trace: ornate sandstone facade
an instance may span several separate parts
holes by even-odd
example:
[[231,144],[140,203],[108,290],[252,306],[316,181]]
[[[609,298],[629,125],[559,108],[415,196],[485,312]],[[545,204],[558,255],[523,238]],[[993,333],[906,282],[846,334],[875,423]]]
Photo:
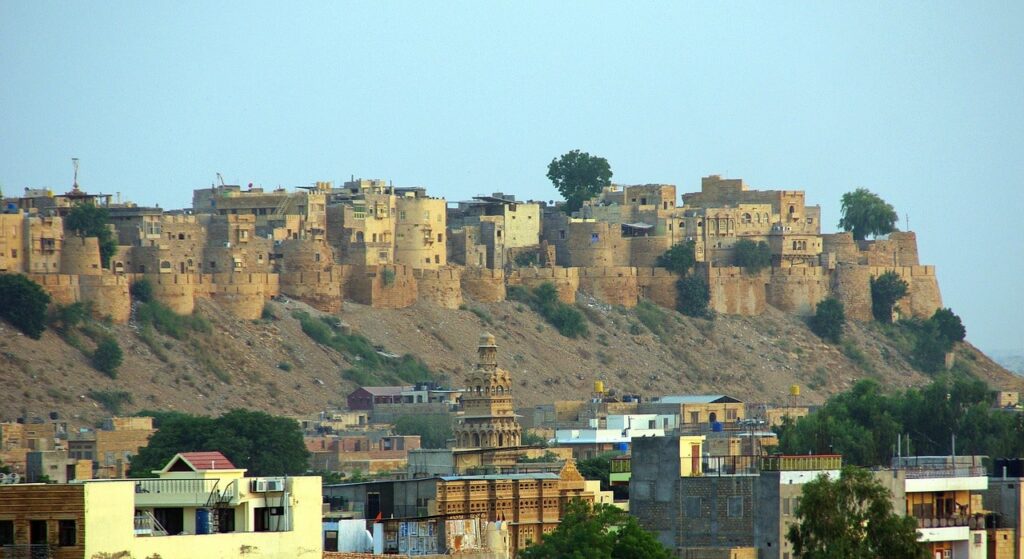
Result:
[[515,415],[511,379],[509,372],[498,367],[496,338],[491,334],[483,333],[478,348],[478,364],[469,377],[467,391],[462,394],[462,405],[464,413],[454,431],[457,446],[461,448],[482,448],[486,449],[515,447],[520,445],[522,433],[521,428]]

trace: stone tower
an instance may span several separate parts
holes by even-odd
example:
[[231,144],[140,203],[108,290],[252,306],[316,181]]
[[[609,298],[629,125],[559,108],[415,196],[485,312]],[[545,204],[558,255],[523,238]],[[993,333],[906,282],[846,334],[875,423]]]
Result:
[[512,394],[512,385],[509,372],[498,367],[497,360],[497,347],[495,338],[492,334],[483,333],[478,348],[478,363],[474,371],[470,374],[467,389],[462,396],[462,405],[464,414],[455,430],[455,436],[459,448],[502,448],[519,446],[521,441],[521,428],[515,416]]

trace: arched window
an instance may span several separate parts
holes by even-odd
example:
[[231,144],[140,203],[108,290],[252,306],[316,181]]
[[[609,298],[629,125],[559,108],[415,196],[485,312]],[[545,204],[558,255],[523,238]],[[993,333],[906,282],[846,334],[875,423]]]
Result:
[[717,415],[714,411],[709,414],[709,422],[714,424],[717,420]]
[[504,446],[504,437],[502,433],[498,433],[497,446],[500,446],[498,447]]
[[744,224],[748,224],[752,223],[752,218],[751,214],[747,213],[743,213],[741,219],[741,223]]
[[364,240],[364,233],[361,231],[357,231],[356,234],[356,242],[363,242]]
[[165,260],[160,262],[160,266],[161,270],[171,270],[172,266],[170,262]]
[[473,433],[472,436],[472,446],[475,447],[479,447],[480,445],[480,437],[478,433]]

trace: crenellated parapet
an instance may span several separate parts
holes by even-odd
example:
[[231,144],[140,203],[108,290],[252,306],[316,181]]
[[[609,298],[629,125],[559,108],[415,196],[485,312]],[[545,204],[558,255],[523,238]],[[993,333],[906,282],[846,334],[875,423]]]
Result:
[[462,289],[462,267],[452,266],[448,266],[438,269],[414,269],[413,271],[418,287],[418,293],[420,300],[446,309],[457,309],[463,304]]

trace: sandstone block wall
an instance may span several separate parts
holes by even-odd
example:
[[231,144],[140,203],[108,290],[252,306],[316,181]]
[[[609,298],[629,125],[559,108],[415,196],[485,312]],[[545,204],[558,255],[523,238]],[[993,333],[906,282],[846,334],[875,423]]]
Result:
[[101,317],[110,317],[113,322],[123,324],[129,320],[131,312],[131,303],[129,291],[130,278],[123,275],[103,274],[105,275],[80,275],[80,289],[81,301],[92,301],[94,315]]
[[505,275],[503,270],[495,270],[478,267],[468,267],[462,269],[460,283],[464,295],[480,302],[497,302],[506,299]]
[[765,286],[767,282],[766,274],[749,275],[740,268],[732,267],[715,267],[707,269],[707,278],[710,294],[709,308],[719,313],[752,316],[763,314],[766,302],[766,293]]
[[[346,275],[345,289],[352,301],[378,308],[405,308],[413,305],[418,297],[418,285],[411,268],[402,264],[393,266],[351,267]],[[394,278],[386,282],[386,276]]]
[[419,296],[422,300],[447,309],[457,309],[463,303],[461,278],[462,274],[462,267],[449,267],[433,270],[413,269],[418,287]]
[[834,253],[838,263],[850,263],[855,264],[860,262],[860,255],[858,247],[856,243],[853,239],[852,233],[846,232],[831,234],[822,234],[822,249],[823,253]]
[[561,301],[570,304],[575,304],[575,297],[580,285],[579,268],[566,268],[562,267],[540,268],[527,267],[513,269],[508,276],[507,285],[521,285],[532,289],[544,283],[551,283],[555,285]]
[[[868,267],[869,277],[876,277],[888,271],[896,272],[908,285],[908,294],[897,303],[901,312],[904,317],[911,316],[924,319],[930,318],[937,309],[941,308],[942,304],[934,266],[910,266],[890,267]],[[868,299],[870,304],[870,290],[868,291]]]
[[665,253],[671,246],[672,238],[668,235],[662,235],[658,236],[628,238],[629,250],[629,265],[639,267],[654,267],[658,257]]
[[664,268],[643,267],[637,269],[637,279],[639,296],[665,308],[675,309],[677,304],[677,296],[676,283],[680,277]]
[[865,321],[872,320],[870,285],[871,272],[869,267],[840,262],[832,276],[832,288],[834,296],[844,305],[846,319]]
[[635,307],[638,301],[639,291],[636,268],[623,266],[617,267],[581,268],[579,272],[579,290],[593,296],[602,302],[612,305],[621,305],[628,308]]
[[265,302],[271,297],[279,294],[279,279],[277,274],[261,273],[219,273],[200,275],[200,289],[196,289],[198,294],[206,294],[236,316],[243,319],[253,320],[260,317]]
[[80,301],[80,287],[79,280],[80,276],[64,274],[27,274],[28,278],[37,283],[51,296],[51,304],[58,305],[68,305]]
[[138,275],[138,279],[145,279],[151,284],[153,292],[153,298],[176,313],[184,315],[191,314],[195,309],[196,287],[199,282],[199,276],[195,274],[170,274],[148,273]]
[[789,268],[776,268],[772,270],[767,287],[767,303],[778,309],[803,316],[814,314],[818,302],[828,297],[830,293],[829,277],[823,267],[791,267]]
[[98,240],[96,237],[82,237],[70,235],[65,238],[60,258],[60,272],[64,274],[85,275],[100,275],[102,271]]
[[310,272],[292,272],[280,274],[280,293],[304,302],[321,311],[331,313],[341,312],[343,300],[343,280],[339,272],[329,271],[314,271]]

